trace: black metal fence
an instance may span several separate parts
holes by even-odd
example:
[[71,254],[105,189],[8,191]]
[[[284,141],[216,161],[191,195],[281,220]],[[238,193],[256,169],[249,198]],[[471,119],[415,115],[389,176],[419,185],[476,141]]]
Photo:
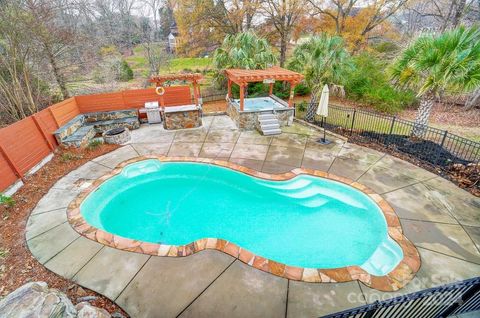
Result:
[[389,318],[434,318],[447,317],[480,310],[480,276],[472,279],[428,289],[402,296],[383,301],[378,301],[371,304],[324,316],[321,318],[378,318],[382,317]]
[[[415,122],[373,111],[334,105],[329,105],[329,115],[323,124],[319,117],[315,117],[314,124],[319,126],[324,125],[328,129],[347,136],[354,136],[366,141],[373,141],[407,154],[442,168],[447,167],[453,163],[480,163],[480,142],[474,141],[431,126],[420,126],[422,132],[421,136],[413,136],[413,129],[418,126]],[[225,100],[226,92],[213,93],[203,97],[203,103],[215,101]],[[306,111],[308,104],[303,104]]]
[[[445,167],[453,163],[478,163],[480,160],[480,143],[430,126],[418,126],[415,122],[399,118],[395,116],[386,115],[372,111],[340,106],[332,105],[329,108],[329,114],[324,123],[326,129],[332,130],[341,134],[354,136],[366,141],[374,141],[389,147],[395,148],[398,151],[408,154],[434,165]],[[413,136],[413,131],[415,127],[423,132],[420,135]],[[321,118],[315,117],[314,124],[320,126],[322,125]]]

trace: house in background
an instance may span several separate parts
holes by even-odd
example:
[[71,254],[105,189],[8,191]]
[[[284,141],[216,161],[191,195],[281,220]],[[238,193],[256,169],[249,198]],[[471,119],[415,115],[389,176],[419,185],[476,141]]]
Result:
[[176,54],[177,51],[178,39],[179,34],[177,25],[175,21],[173,21],[170,27],[170,32],[168,36],[168,51],[173,54]]

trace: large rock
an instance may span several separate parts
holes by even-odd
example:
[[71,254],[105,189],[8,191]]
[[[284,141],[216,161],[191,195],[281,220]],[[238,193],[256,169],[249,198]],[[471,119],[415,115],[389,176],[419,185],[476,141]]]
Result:
[[24,285],[8,295],[0,301],[0,317],[5,318],[73,318],[77,317],[77,312],[74,306],[65,294],[55,289],[50,289],[45,282],[32,282]]
[[82,302],[74,306],[65,294],[55,289],[50,289],[45,282],[32,282],[24,285],[0,300],[0,318],[110,318],[111,316],[106,310],[95,307],[86,302]]
[[109,318],[111,317],[109,313],[104,309],[99,308],[92,306],[87,302],[82,302],[78,304],[75,307],[78,312],[77,314],[77,318]]

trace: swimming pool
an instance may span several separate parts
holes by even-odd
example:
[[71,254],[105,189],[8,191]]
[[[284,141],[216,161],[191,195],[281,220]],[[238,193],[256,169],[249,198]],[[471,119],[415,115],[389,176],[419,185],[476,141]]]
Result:
[[115,175],[105,181],[82,199],[79,212],[86,222],[93,227],[118,236],[139,241],[175,246],[186,245],[205,238],[223,239],[266,259],[290,266],[305,268],[329,269],[357,266],[373,275],[382,276],[392,271],[403,258],[402,248],[389,237],[387,223],[382,211],[372,198],[348,185],[328,179],[310,175],[289,176],[287,180],[275,181],[254,177],[238,171],[215,165],[195,162],[164,162],[154,159],[148,159],[127,165]]
[[[252,98],[244,98],[244,111],[259,111],[268,110],[281,109],[285,109],[287,106],[274,99],[270,97],[256,97]],[[235,99],[233,102],[236,108],[240,109],[239,99]]]

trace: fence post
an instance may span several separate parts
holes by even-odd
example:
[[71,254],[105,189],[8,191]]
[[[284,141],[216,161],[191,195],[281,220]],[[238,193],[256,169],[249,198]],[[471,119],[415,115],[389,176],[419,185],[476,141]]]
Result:
[[46,133],[42,128],[40,125],[36,114],[34,114],[31,116],[37,128],[40,132],[43,137],[43,138],[47,144],[47,145],[52,152],[55,148],[50,142]]
[[53,118],[55,123],[56,123],[57,128],[60,128],[59,122],[58,121],[51,107],[52,106],[48,107],[50,113]]
[[396,116],[394,116],[393,115],[392,120],[388,136],[387,137],[386,141],[385,143],[387,147],[390,143],[391,136],[393,132],[394,127],[396,119]]
[[20,178],[24,183],[25,181],[24,177],[23,175],[19,169],[7,153],[6,151],[0,143],[0,154],[2,154],[8,163],[10,167],[14,172],[17,177]]
[[436,155],[435,164],[438,164],[438,162],[440,158],[440,153],[441,149],[443,149],[444,147],[445,141],[448,134],[448,132],[446,129],[443,134],[442,140],[440,144],[440,148],[442,148],[439,150],[438,150]]
[[449,131],[445,130],[443,136],[440,146],[441,146],[442,149],[444,146],[445,141],[448,134],[448,132]]
[[353,131],[354,123],[356,115],[356,109],[354,109],[353,112],[352,121],[350,129],[350,135],[352,135]]

